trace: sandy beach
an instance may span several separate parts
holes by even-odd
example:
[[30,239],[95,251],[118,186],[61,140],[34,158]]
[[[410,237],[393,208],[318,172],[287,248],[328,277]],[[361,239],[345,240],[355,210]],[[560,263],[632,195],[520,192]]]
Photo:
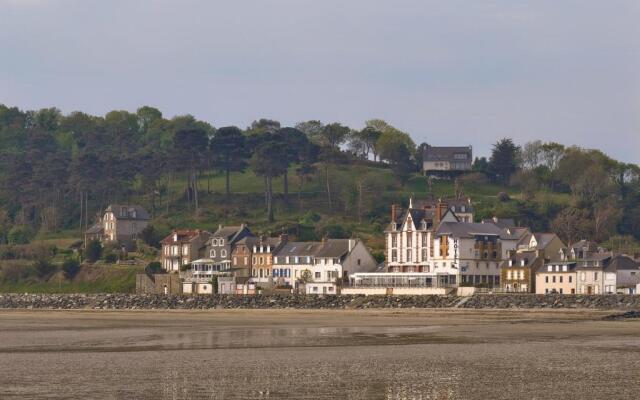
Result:
[[640,392],[640,320],[602,321],[609,312],[581,311],[371,310],[367,311],[233,310],[195,311],[24,311],[0,310],[0,385],[3,399],[33,398],[182,399],[259,399],[263,398],[390,399],[636,398]]

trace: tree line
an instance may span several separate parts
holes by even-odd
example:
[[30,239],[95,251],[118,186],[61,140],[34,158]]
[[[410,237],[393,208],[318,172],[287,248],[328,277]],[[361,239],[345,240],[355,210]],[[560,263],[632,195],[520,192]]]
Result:
[[[233,126],[215,127],[190,115],[165,118],[158,109],[145,106],[134,112],[114,110],[101,117],[75,111],[65,115],[55,108],[25,111],[0,104],[0,243],[8,241],[11,226],[16,227],[11,237],[21,238],[25,229],[52,231],[77,227],[85,230],[108,203],[127,202],[133,196],[141,194],[148,198],[152,214],[169,213],[171,188],[184,181],[183,195],[189,208],[197,212],[200,207],[199,195],[205,190],[211,193],[210,178],[212,173],[223,173],[225,177],[225,195],[230,196],[232,189],[232,173],[249,169],[263,180],[267,220],[273,220],[273,180],[278,177],[283,177],[284,202],[289,202],[289,175],[292,165],[300,183],[310,176],[322,172],[329,208],[335,203],[330,166],[357,160],[370,160],[387,163],[400,181],[405,182],[419,166],[416,155],[416,147],[409,135],[380,120],[367,121],[364,129],[356,130],[338,123],[302,122],[292,127],[282,127],[279,122],[260,118],[244,129]],[[207,188],[200,187],[203,177],[207,178]]]

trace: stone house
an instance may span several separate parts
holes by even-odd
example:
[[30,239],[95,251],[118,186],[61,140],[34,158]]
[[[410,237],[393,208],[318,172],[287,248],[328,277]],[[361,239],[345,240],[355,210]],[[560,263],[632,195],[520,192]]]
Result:
[[503,261],[500,267],[500,273],[501,287],[508,292],[526,292],[535,293],[536,278],[535,273],[546,264],[551,261],[559,260],[560,256],[559,251],[565,246],[556,234],[552,233],[533,233],[527,232],[519,241],[516,249],[509,252],[507,260]]
[[210,260],[215,264],[220,266],[219,270],[231,270],[232,253],[235,246],[239,241],[246,237],[254,237],[254,235],[244,223],[238,226],[226,226],[219,225],[218,229],[212,234],[206,246],[205,255],[206,259]]
[[269,237],[261,236],[258,238],[251,240],[251,281],[263,287],[284,286],[290,286],[290,281],[285,278],[290,278],[290,272],[287,270],[273,267],[274,260],[274,256],[288,242],[288,236],[284,234],[277,237]]
[[118,243],[131,250],[139,236],[149,223],[150,217],[146,210],[143,207],[135,205],[125,205],[111,204],[107,208],[100,219],[85,232],[85,246],[91,240],[98,240],[102,243]]
[[500,267],[500,277],[501,287],[508,292],[531,293],[535,293],[535,275],[538,270],[545,265],[545,259],[541,250],[528,250],[524,251],[511,251],[507,261],[503,261]]
[[211,237],[211,233],[203,230],[196,230],[183,229],[172,231],[170,235],[161,240],[161,263],[163,268],[167,271],[175,272],[179,271],[181,266],[186,265],[204,256],[206,244]]

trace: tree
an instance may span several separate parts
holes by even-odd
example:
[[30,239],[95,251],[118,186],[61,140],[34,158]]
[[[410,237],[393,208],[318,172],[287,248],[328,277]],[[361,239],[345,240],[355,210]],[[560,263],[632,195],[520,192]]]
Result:
[[590,231],[590,224],[589,215],[583,210],[574,207],[570,207],[562,210],[551,223],[552,230],[557,233],[559,237],[565,241],[569,246],[579,240],[585,238],[587,238]]
[[505,138],[498,141],[493,147],[492,154],[489,163],[489,170],[494,180],[504,185],[507,185],[512,174],[517,170],[519,162],[518,157],[520,148],[513,143],[512,139]]
[[101,258],[102,252],[102,246],[100,242],[96,240],[91,240],[87,245],[85,251],[85,258],[91,263],[95,262]]
[[280,140],[285,144],[286,148],[282,155],[286,158],[287,167],[284,172],[283,176],[284,202],[288,203],[289,188],[288,171],[289,165],[309,161],[304,158],[310,154],[305,154],[311,144],[305,134],[299,130],[294,128],[287,127],[280,129],[276,132]]
[[178,169],[186,170],[188,172],[187,193],[188,200],[193,201],[196,211],[199,209],[197,179],[196,172],[202,167],[208,146],[209,140],[206,131],[202,129],[189,129],[176,132],[174,139],[174,158]]
[[247,128],[247,133],[250,134],[275,133],[274,132],[281,128],[280,122],[273,120],[263,118],[261,119],[253,121],[250,127]]
[[66,279],[70,280],[74,278],[78,273],[80,270],[80,265],[77,259],[73,258],[66,258],[63,263],[62,266],[62,270]]
[[522,165],[523,169],[529,170],[533,170],[539,165],[542,160],[543,148],[543,143],[539,140],[535,140],[526,143],[523,147],[521,153]]
[[399,141],[391,142],[384,146],[384,149],[381,153],[381,157],[389,161],[391,165],[391,169],[394,175],[400,182],[402,187],[404,186],[415,169],[415,165],[412,160],[410,151],[404,143]]
[[430,147],[428,144],[423,142],[417,147],[415,155],[416,172],[422,172],[424,165],[424,158],[423,160],[425,150]]
[[14,225],[9,231],[7,237],[9,244],[28,244],[33,237],[33,232],[28,226],[24,225]]
[[55,273],[57,267],[45,259],[41,259],[34,262],[33,267],[38,278],[45,280]]
[[486,157],[479,157],[481,158],[476,157],[472,166],[472,170],[476,172],[480,172],[486,174],[490,173],[489,172],[489,163]]
[[235,171],[239,172],[243,171],[247,166],[247,161],[249,154],[246,144],[246,140],[239,128],[232,126],[219,128],[215,133],[209,144],[212,155],[213,166],[225,173],[225,193],[228,198],[230,195],[230,173]]
[[286,144],[282,140],[281,135],[267,133],[260,135],[259,142],[255,144],[255,149],[252,157],[249,163],[255,174],[264,178],[265,190],[265,200],[267,208],[267,219],[270,223],[274,220],[273,211],[273,178],[283,175],[288,167],[288,161],[286,157],[282,157],[282,151],[286,148]]
[[318,120],[309,120],[311,121],[301,122],[295,125],[295,128],[304,133],[308,138],[312,142],[318,145],[322,145],[322,139],[321,135],[324,128],[324,125]]
[[321,141],[321,145],[329,147],[333,149],[338,149],[340,145],[344,143],[348,137],[350,130],[348,127],[344,126],[339,123],[332,123],[325,126],[322,130],[320,134]]

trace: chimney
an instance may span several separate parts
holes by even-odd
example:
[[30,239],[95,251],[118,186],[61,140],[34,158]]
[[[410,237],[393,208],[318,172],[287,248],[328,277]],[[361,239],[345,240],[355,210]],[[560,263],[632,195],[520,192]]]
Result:
[[281,233],[279,237],[281,242],[283,243],[287,243],[288,239],[288,234],[283,232],[284,233]]
[[354,248],[355,244],[355,239],[348,239],[348,252],[350,253],[353,248]]
[[396,204],[392,204],[391,207],[391,221],[395,223],[397,219],[397,215],[396,212],[397,212],[396,208]]

